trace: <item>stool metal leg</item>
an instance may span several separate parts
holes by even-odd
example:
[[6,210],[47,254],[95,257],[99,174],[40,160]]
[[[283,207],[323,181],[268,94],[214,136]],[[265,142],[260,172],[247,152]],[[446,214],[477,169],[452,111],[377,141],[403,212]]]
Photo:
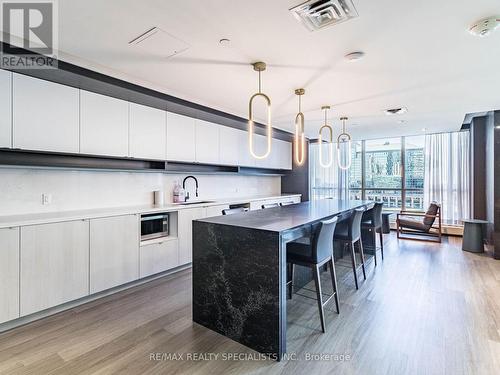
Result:
[[325,333],[325,325],[324,312],[322,294],[321,286],[320,273],[319,266],[317,265],[313,265],[312,267],[314,275],[314,278],[316,286],[317,299],[320,316],[321,322],[322,332]]
[[358,288],[357,267],[356,262],[354,248],[354,246],[352,242],[349,242],[349,247],[351,255],[352,265],[354,276],[355,286],[357,290]]
[[364,279],[365,280],[366,280],[365,263],[364,252],[361,237],[358,241],[358,244],[361,258],[362,268]]
[[340,313],[339,308],[338,290],[337,285],[336,273],[334,265],[333,256],[332,257],[330,261],[329,260],[331,279],[332,277],[332,283],[335,301],[336,305],[336,309],[338,314]]
[[380,228],[379,236],[380,238],[381,250],[382,260],[384,260],[384,246],[383,235],[382,228]]
[[376,267],[377,265],[377,254],[376,237],[376,230],[374,227],[372,230],[373,235],[374,253],[374,263]]

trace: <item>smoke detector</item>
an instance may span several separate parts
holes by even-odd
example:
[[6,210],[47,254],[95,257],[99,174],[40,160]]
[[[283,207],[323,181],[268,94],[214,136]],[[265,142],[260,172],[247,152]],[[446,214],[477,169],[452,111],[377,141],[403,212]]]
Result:
[[308,30],[313,31],[337,24],[359,16],[353,4],[352,0],[310,0],[290,9],[292,13],[301,24],[305,26]]
[[492,33],[495,29],[499,27],[500,23],[500,16],[490,16],[492,17],[485,18],[476,22],[469,28],[469,32],[476,36],[483,37],[487,36]]

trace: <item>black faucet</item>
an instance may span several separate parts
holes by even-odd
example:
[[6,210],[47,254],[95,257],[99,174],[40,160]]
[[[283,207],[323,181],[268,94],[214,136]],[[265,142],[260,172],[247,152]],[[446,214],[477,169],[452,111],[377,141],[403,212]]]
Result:
[[[185,190],[186,180],[188,180],[190,178],[194,179],[195,183],[196,190],[195,191],[195,196],[198,197],[198,190],[199,184],[198,186],[198,181],[195,176],[190,175],[186,177],[185,177],[182,185],[184,190]],[[189,194],[189,192],[186,192],[185,199],[185,201],[188,201],[190,197]]]

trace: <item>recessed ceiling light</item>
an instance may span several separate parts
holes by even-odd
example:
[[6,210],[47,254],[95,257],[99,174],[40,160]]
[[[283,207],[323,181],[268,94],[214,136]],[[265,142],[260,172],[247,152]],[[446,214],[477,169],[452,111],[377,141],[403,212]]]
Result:
[[356,61],[362,59],[365,55],[365,53],[361,51],[356,51],[354,52],[349,53],[344,57],[349,61]]
[[219,40],[219,43],[222,45],[228,45],[230,43],[230,39],[224,38],[223,38]]
[[492,16],[487,18],[482,19],[476,22],[469,28],[469,32],[475,36],[484,37],[489,35],[496,29],[500,26],[500,16]]
[[394,108],[385,110],[384,113],[387,115],[396,115],[403,114],[409,111],[408,110],[406,107],[401,107],[399,108]]

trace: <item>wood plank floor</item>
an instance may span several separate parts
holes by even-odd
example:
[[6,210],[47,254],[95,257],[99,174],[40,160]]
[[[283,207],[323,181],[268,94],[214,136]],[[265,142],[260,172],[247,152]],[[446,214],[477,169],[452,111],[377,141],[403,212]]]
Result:
[[[167,277],[24,326],[0,335],[0,374],[299,374],[500,374],[500,263],[487,255],[476,255],[460,251],[460,238],[449,238],[441,245],[399,240],[392,234],[386,237],[386,258],[375,268],[370,261],[367,281],[361,283],[358,292],[354,288],[352,273],[338,264],[341,310],[338,316],[334,311],[334,302],[330,302],[326,315],[327,333],[321,334],[316,301],[295,294],[288,306],[288,349],[295,357],[279,363],[267,360],[260,360],[255,352],[191,322],[191,272],[186,270],[173,277]],[[216,360],[188,358],[189,353],[219,356]],[[323,285],[326,292],[332,291],[325,272]],[[231,353],[242,357],[225,360]],[[332,358],[316,358],[321,354],[330,354]],[[173,354],[183,355],[182,359],[174,360]],[[160,353],[157,359],[151,359],[152,353]],[[171,353],[170,361],[161,353]]]

